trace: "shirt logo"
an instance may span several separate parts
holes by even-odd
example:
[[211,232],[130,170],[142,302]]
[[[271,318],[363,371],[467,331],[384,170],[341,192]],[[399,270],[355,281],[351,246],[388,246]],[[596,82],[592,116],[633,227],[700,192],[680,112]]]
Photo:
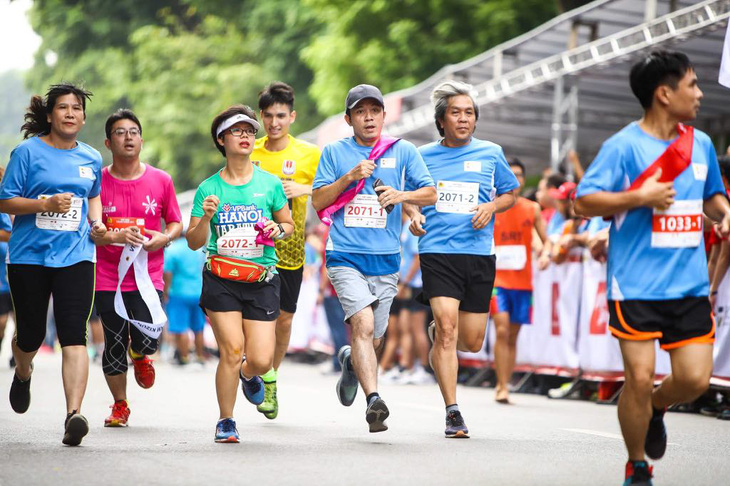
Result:
[[481,162],[479,161],[465,161],[464,164],[464,171],[469,172],[481,172],[482,168]]
[[296,169],[296,165],[294,160],[284,160],[282,166],[282,170],[283,174],[288,175],[292,175],[295,173]]
[[693,163],[692,166],[695,179],[699,181],[705,181],[707,177],[708,169],[707,165]]
[[389,168],[395,169],[396,165],[396,159],[394,158],[381,158],[380,161],[380,167],[384,169]]
[[266,195],[262,193],[254,193],[253,192],[252,197],[260,197]]
[[80,166],[79,169],[79,176],[86,179],[93,180],[92,181],[97,179],[92,168],[87,166]]
[[104,214],[105,213],[113,213],[117,211],[117,208],[112,204],[114,203],[110,201],[107,206],[103,206],[102,210]]
[[260,161],[256,160],[251,160],[252,164],[258,167],[260,166]]
[[157,204],[154,198],[150,200],[150,196],[148,194],[146,197],[146,202],[142,202],[142,204],[145,209],[145,214],[151,213],[154,217],[155,213],[156,215],[155,210],[156,210],[158,205]]

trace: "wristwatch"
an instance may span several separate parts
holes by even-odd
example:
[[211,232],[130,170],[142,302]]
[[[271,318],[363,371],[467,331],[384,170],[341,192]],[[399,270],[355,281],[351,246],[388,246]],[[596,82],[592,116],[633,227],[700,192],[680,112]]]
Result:
[[172,241],[170,234],[166,233],[164,233],[168,240],[164,247],[165,248],[169,247],[171,245]]
[[281,223],[277,223],[278,228],[280,232],[276,237],[275,239],[283,239],[285,236],[285,230],[282,224]]

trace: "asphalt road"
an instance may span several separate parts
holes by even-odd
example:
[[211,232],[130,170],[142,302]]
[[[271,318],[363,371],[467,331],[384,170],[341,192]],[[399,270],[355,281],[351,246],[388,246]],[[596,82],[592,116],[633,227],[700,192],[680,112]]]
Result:
[[[90,484],[117,485],[199,484],[296,485],[466,484],[525,485],[621,484],[626,458],[614,407],[578,401],[557,401],[538,396],[514,395],[515,406],[497,405],[491,389],[461,387],[457,398],[473,438],[466,440],[447,440],[443,438],[444,412],[437,385],[381,386],[381,394],[391,409],[388,432],[368,434],[362,391],[351,408],[341,407],[334,393],[336,375],[323,375],[319,367],[285,362],[279,377],[280,415],[274,422],[266,419],[240,395],[235,409],[241,444],[217,444],[212,440],[218,415],[214,387],[215,364],[194,372],[158,361],[156,386],[142,391],[132,379],[129,388],[131,415],[128,429],[105,429],[102,424],[112,402],[99,365],[92,364],[88,389],[82,411],[92,426],[81,447],[72,448],[61,445],[65,413],[58,355],[38,356],[32,384],[32,405],[25,415],[15,415],[6,399],[12,376],[5,352],[0,357],[0,485]],[[728,484],[730,480],[730,423],[696,415],[670,414],[667,419],[670,444],[665,458],[655,464],[655,485],[692,485]]]

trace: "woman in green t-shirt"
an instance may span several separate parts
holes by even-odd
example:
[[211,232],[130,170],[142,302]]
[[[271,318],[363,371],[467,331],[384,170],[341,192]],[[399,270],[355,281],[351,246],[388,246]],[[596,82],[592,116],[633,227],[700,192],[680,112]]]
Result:
[[[249,106],[235,105],[222,112],[212,121],[211,134],[216,147],[226,158],[226,166],[200,184],[196,191],[187,238],[190,248],[195,250],[207,243],[209,263],[203,271],[203,286],[200,303],[210,320],[221,353],[216,375],[216,388],[220,412],[215,442],[240,442],[233,413],[236,397],[236,381],[240,378],[244,395],[251,403],[260,404],[264,397],[263,383],[259,375],[266,373],[272,366],[275,344],[275,323],[279,313],[280,280],[275,268],[277,259],[274,246],[267,246],[257,241],[257,223],[265,222],[262,233],[273,239],[288,237],[294,228],[286,197],[280,180],[253,165],[250,159],[256,133],[260,127],[253,110]],[[250,272],[251,267],[265,268],[266,279],[256,282],[242,282],[230,278],[240,278],[240,273]],[[216,262],[223,258],[228,268],[224,273]]]

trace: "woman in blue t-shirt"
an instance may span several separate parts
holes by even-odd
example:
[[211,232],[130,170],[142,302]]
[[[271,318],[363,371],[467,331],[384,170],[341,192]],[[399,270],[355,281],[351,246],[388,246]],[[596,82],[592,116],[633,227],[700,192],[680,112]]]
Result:
[[63,365],[62,372],[67,408],[63,444],[78,445],[88,432],[88,422],[79,412],[88,379],[88,356],[86,348],[86,328],[93,303],[95,263],[95,247],[92,239],[102,237],[107,230],[101,222],[100,184],[102,159],[98,151],[76,139],[86,119],[85,106],[92,93],[71,84],[52,85],[44,98],[33,96],[22,129],[25,140],[12,151],[0,192],[0,212],[15,215],[8,247],[8,279],[13,298],[18,331],[12,345],[16,366],[10,393],[11,407],[18,413],[24,413],[30,405],[30,380],[33,367],[32,361],[45,336],[47,308],[52,295],[58,337],[62,350]]

